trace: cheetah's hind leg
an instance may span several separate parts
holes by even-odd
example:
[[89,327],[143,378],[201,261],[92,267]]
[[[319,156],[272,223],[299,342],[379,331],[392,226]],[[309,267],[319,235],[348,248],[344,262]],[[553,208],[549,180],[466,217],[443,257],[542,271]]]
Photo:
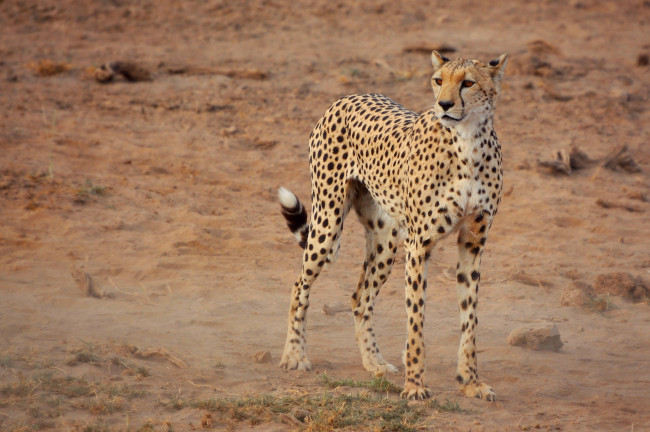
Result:
[[[342,193],[337,207],[320,208],[316,205],[312,209],[312,219],[310,223],[306,223],[307,218],[302,216],[306,211],[295,195],[285,189],[279,190],[279,196],[283,211],[289,227],[295,235],[303,249],[302,268],[299,276],[292,289],[288,319],[288,330],[280,365],[284,369],[311,370],[311,363],[308,359],[306,352],[306,322],[310,291],[317,278],[323,269],[326,261],[341,233],[343,221],[349,209],[349,198],[345,189],[341,187]],[[340,218],[336,214],[343,214]]]
[[366,255],[359,282],[351,300],[354,315],[356,340],[359,347],[364,368],[379,376],[389,372],[398,372],[397,368],[385,360],[379,350],[373,328],[373,319],[374,301],[381,287],[392,270],[399,240],[399,231],[397,223],[379,207],[363,184],[356,182],[353,186],[355,191],[353,204],[361,222],[366,230]]

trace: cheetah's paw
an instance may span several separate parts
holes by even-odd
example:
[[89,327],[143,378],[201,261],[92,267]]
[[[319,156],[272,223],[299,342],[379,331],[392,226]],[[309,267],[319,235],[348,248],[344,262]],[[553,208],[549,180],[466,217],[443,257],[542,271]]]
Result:
[[388,372],[395,373],[399,371],[396,367],[389,363],[383,363],[385,364],[378,365],[372,370],[370,371],[374,372],[375,376],[380,377],[384,375]]
[[312,369],[311,363],[306,356],[301,357],[303,358],[298,358],[298,356],[290,354],[283,354],[281,361],[279,365],[281,368],[289,370],[297,370],[308,371]]
[[376,358],[363,358],[363,365],[366,370],[375,374],[375,376],[382,376],[389,372],[394,373],[398,372],[397,368],[383,359],[380,354],[380,356]]
[[469,383],[460,387],[460,391],[467,397],[474,397],[485,400],[491,402],[496,401],[496,394],[494,390],[488,385],[484,383]]
[[410,400],[422,400],[429,399],[432,395],[431,390],[425,387],[417,386],[411,383],[407,383],[404,388],[400,395],[402,398]]

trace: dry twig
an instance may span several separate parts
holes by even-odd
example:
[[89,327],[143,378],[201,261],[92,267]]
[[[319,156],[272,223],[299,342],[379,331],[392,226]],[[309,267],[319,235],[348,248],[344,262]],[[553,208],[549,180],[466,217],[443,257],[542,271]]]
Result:
[[161,347],[151,347],[136,353],[136,356],[141,358],[158,357],[162,358],[173,364],[176,367],[184,369],[188,367],[186,363],[177,357],[168,352],[167,350]]

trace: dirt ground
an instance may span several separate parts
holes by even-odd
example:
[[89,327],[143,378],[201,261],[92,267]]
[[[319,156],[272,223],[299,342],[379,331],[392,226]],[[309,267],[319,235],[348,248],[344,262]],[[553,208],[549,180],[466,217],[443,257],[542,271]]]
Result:
[[[325,389],[322,372],[337,379],[371,380],[361,364],[348,305],[363,258],[363,232],[354,215],[348,221],[338,262],[321,276],[314,288],[307,329],[312,372],[286,372],[277,367],[284,343],[290,289],[299,270],[301,255],[280,214],[275,192],[282,184],[309,202],[307,137],[329,103],[346,94],[380,92],[421,113],[433,104],[429,84],[431,47],[445,50],[449,56],[489,60],[506,51],[510,56],[495,122],[504,154],[505,194],[483,256],[478,347],[480,375],[496,389],[498,401],[492,404],[459,396],[454,379],[459,329],[454,283],[455,241],[450,238],[437,248],[430,261],[426,328],[428,383],[437,398],[459,404],[451,413],[429,408],[419,427],[429,430],[486,431],[547,430],[576,431],[650,431],[650,339],[647,288],[650,283],[650,187],[649,106],[650,3],[646,1],[495,2],[461,1],[344,2],[320,0],[268,1],[0,1],[0,430],[167,430],[230,429],[285,430],[295,428],[274,417],[261,422],[213,417],[191,401],[264,395],[316,395],[353,389]],[[384,357],[399,366],[406,329],[401,256],[376,305],[376,329]],[[564,344],[559,353],[507,345],[506,338],[517,327],[556,324]],[[96,68],[110,61],[133,61],[150,72],[151,80],[130,83],[122,75],[103,85],[92,78]],[[537,164],[576,147],[593,161],[567,175],[555,173]],[[581,305],[562,306],[563,293],[589,285],[595,289]],[[626,144],[629,164],[614,170],[602,166],[607,155]],[[98,298],[89,294],[85,274],[92,278]],[[403,369],[387,378],[400,386]]]

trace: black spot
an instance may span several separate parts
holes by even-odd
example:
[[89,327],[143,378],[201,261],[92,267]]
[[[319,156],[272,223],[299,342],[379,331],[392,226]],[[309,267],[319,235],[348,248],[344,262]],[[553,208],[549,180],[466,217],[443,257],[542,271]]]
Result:
[[467,279],[464,273],[458,273],[457,275],[457,279],[458,283],[463,283],[467,281]]
[[480,276],[480,273],[476,270],[472,272],[471,277],[474,281],[478,280]]
[[445,228],[443,226],[439,226],[437,230],[437,232],[441,234],[445,233]]

